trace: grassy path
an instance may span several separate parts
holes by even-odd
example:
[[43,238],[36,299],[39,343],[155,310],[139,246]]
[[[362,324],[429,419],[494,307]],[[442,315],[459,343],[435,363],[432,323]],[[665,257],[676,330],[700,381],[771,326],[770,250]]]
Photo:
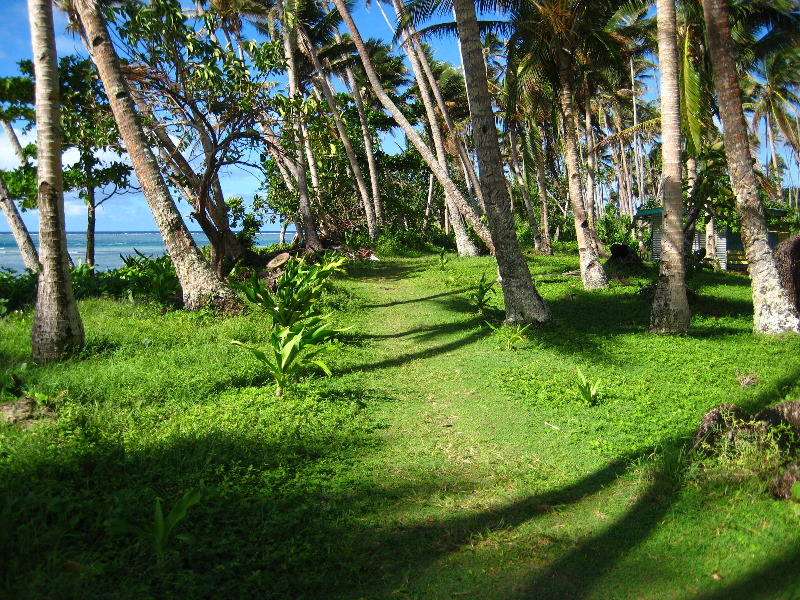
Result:
[[367,460],[375,486],[390,489],[391,507],[374,515],[371,525],[380,531],[380,545],[393,550],[381,558],[386,597],[435,598],[679,598],[750,597],[775,585],[778,598],[788,562],[777,573],[768,549],[749,554],[750,567],[761,566],[764,572],[755,587],[743,576],[739,588],[719,583],[737,561],[716,555],[723,545],[705,535],[708,519],[689,525],[680,521],[698,506],[682,498],[674,456],[656,460],[651,452],[606,454],[592,447],[588,438],[569,430],[596,415],[526,407],[505,385],[505,373],[519,367],[532,348],[513,351],[498,349],[496,338],[468,306],[462,286],[442,284],[447,275],[399,273],[390,267],[354,284],[355,291],[370,299],[364,320],[366,344],[353,374],[369,389],[392,399],[380,405],[380,451]]

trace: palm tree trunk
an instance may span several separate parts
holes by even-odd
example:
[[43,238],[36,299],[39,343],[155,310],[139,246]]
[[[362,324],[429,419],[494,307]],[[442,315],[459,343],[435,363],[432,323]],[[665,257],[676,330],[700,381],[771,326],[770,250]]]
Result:
[[160,171],[143,128],[130,91],[123,76],[119,60],[109,34],[105,20],[96,0],[75,0],[74,4],[85,36],[84,42],[97,69],[107,94],[112,111],[139,182],[174,265],[182,288],[184,305],[191,311],[209,306],[226,310],[237,310],[242,304],[227,284],[219,278],[202,255],[190,234],[173,200]]
[[582,280],[585,290],[599,289],[607,287],[607,276],[601,264],[597,248],[590,230],[582,195],[581,181],[577,148],[577,138],[575,126],[572,85],[572,75],[567,56],[562,56],[559,74],[561,87],[560,100],[564,131],[565,155],[569,186],[569,196],[574,216]]
[[[411,64],[426,114],[431,136],[434,146],[439,167],[443,172],[448,172],[443,134],[434,109],[434,102],[432,90],[436,83],[429,82],[422,64],[426,59],[418,44],[410,35],[411,31],[405,31],[407,37],[402,45],[405,50]],[[449,221],[453,231],[459,256],[474,256],[478,255],[478,250],[470,238],[462,220],[456,200],[445,188],[445,202],[448,207]],[[397,0],[393,0],[394,8],[399,16],[402,10],[402,3]]]
[[504,296],[507,323],[542,323],[550,321],[552,317],[549,309],[535,288],[527,264],[519,246],[509,205],[509,197],[505,189],[506,182],[502,167],[502,160],[490,93],[488,86],[475,6],[473,0],[454,0],[453,5],[457,27],[473,129],[474,145],[478,160],[478,169],[486,207],[486,215],[489,222]]
[[95,263],[95,240],[96,218],[96,205],[95,190],[92,185],[87,188],[87,220],[86,241],[85,264],[92,267]]
[[473,229],[490,251],[495,252],[490,232],[471,209],[445,170],[441,168],[436,157],[407,119],[385,92],[370,59],[362,38],[343,0],[333,0],[334,3],[350,33],[362,62],[366,74],[377,98],[401,128],[422,157],[444,189],[446,197],[450,197],[457,203],[458,211],[462,212]]
[[512,123],[509,131],[511,147],[511,169],[515,174],[521,191],[528,216],[529,224],[534,237],[534,248],[536,252],[541,252],[542,248],[542,240],[531,200],[526,183],[526,179],[523,173],[518,159],[519,153],[519,147],[516,129],[516,125]]
[[327,74],[311,41],[307,40],[307,44],[314,67],[318,74],[319,83],[324,97],[330,108],[330,113],[345,151],[362,202],[370,241],[378,238],[378,229],[372,200],[370,195],[349,136],[340,115],[339,107],[327,78]]
[[664,186],[663,230],[659,268],[659,279],[652,307],[650,324],[652,332],[667,333],[686,332],[691,321],[685,282],[684,236],[682,223],[683,213],[681,158],[681,121],[675,0],[657,0],[658,49],[661,78],[661,111],[663,180]]
[[28,4],[34,60],[35,88],[35,102],[38,158],[37,162],[40,250],[41,269],[39,273],[36,303],[31,336],[33,357],[38,363],[61,359],[64,354],[84,345],[84,330],[72,287],[66,242],[61,155],[62,151],[59,85],[52,6],[52,0],[29,0]]
[[352,69],[348,66],[346,70],[347,81],[352,93],[355,105],[359,116],[370,178],[374,211],[376,222],[379,227],[383,225],[384,221],[384,212],[380,189],[379,174],[372,136],[367,117],[364,102]]
[[39,261],[37,252],[26,226],[18,210],[1,175],[0,178],[0,208],[5,216],[11,231],[14,237],[26,268],[34,272],[39,272]]
[[[40,268],[38,254],[28,230],[16,206],[4,181],[0,178],[0,208],[4,214],[14,237],[26,268],[34,272],[38,272]],[[21,164],[25,166],[26,162],[23,151],[15,132],[8,121],[0,120],[3,127],[6,132],[13,149]]]
[[774,334],[790,331],[800,331],[800,318],[781,283],[767,239],[767,229],[749,147],[747,126],[742,108],[739,82],[736,70],[727,5],[725,0],[702,0],[708,46],[714,73],[714,80],[720,117],[723,125],[725,150],[740,223],[741,235],[749,267],[753,293],[754,313],[754,331],[758,333]]
[[[549,229],[549,221],[548,196],[546,182],[546,173],[544,157],[544,139],[540,131],[539,135],[540,145],[535,150],[531,149],[535,156],[537,186],[540,202],[540,218],[541,224],[540,231],[542,239],[542,254],[549,255],[553,253]],[[533,125],[538,128],[538,125]]]
[[[295,132],[296,160],[291,170],[297,186],[300,219],[306,246],[310,250],[314,252],[321,252],[323,248],[316,231],[315,221],[311,209],[311,203],[306,173],[307,159],[305,153],[305,145],[308,137],[304,133],[304,129],[299,117],[294,114],[293,119],[293,127]],[[298,74],[291,29],[286,22],[282,0],[279,0],[276,4],[281,22],[283,43],[287,64],[287,75],[290,99],[299,103],[302,99],[298,86]],[[313,158],[309,162],[314,163]]]

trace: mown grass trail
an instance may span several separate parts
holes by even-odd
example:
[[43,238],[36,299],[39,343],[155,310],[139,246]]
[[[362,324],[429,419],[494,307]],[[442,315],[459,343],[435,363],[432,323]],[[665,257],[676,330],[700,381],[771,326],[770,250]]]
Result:
[[[375,476],[414,491],[400,496],[391,511],[405,515],[395,526],[378,525],[406,551],[391,569],[384,592],[419,598],[475,597],[486,598],[682,598],[705,597],[784,597],[798,538],[787,530],[786,510],[746,488],[734,493],[735,500],[686,485],[682,442],[703,410],[732,388],[700,391],[695,378],[676,382],[682,374],[665,371],[716,345],[702,335],[673,339],[655,336],[642,340],[648,306],[627,293],[574,294],[571,278],[540,278],[540,286],[553,304],[557,322],[534,331],[518,351],[499,350],[496,338],[465,300],[464,287],[472,287],[485,263],[464,261],[457,276],[432,270],[416,273],[407,266],[381,269],[354,287],[370,300],[364,320],[366,345],[356,371],[371,388],[390,394],[395,401],[384,404],[383,456],[406,456],[406,460]],[[576,364],[602,378],[611,366],[600,407],[580,406],[576,401]],[[736,338],[748,335],[734,330],[717,351],[735,353]],[[689,402],[655,408],[661,399],[667,402],[693,388]],[[765,343],[773,351],[788,358],[793,349]],[[650,377],[632,385],[639,368]],[[744,551],[741,545],[751,535],[759,539]],[[718,381],[718,374],[700,373],[701,379]],[[760,403],[775,393],[764,386]],[[701,328],[706,316],[699,312],[696,327]],[[741,503],[758,507],[750,513]],[[796,372],[787,377],[796,386]]]

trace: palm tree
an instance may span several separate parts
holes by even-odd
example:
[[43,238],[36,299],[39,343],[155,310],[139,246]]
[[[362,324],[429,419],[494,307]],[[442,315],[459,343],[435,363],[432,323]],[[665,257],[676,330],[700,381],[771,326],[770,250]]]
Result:
[[685,263],[683,237],[683,198],[681,164],[681,120],[675,0],[657,0],[658,40],[659,65],[661,77],[661,110],[663,181],[664,196],[663,207],[663,230],[659,268],[659,279],[651,314],[651,331],[664,333],[683,332],[689,329],[690,315],[685,280]]
[[[442,169],[436,157],[395,103],[386,92],[372,64],[368,50],[343,0],[334,0],[334,3],[351,35],[366,74],[369,80],[372,92],[404,132],[411,143],[417,150],[436,178],[443,187],[446,195],[452,196],[458,203],[458,208],[469,218],[466,207],[467,203],[445,169]],[[478,219],[469,222],[476,233],[492,252],[494,251],[491,235],[485,225]]]
[[85,45],[100,75],[122,138],[131,160],[133,167],[176,270],[177,275],[183,290],[183,302],[188,309],[195,310],[210,306],[226,310],[237,309],[241,304],[229,286],[219,278],[202,255],[191,236],[173,200],[159,168],[143,128],[127,83],[123,75],[119,59],[110,37],[104,16],[97,0],[73,0],[74,16],[81,28]]
[[782,286],[767,239],[767,230],[750,152],[747,127],[742,106],[740,87],[734,59],[734,47],[726,0],[701,0],[706,28],[706,38],[713,67],[714,80],[720,117],[723,125],[725,150],[740,223],[742,240],[748,262],[753,292],[754,314],[754,332],[773,334],[791,331],[800,332],[800,318]]
[[800,49],[794,47],[782,48],[758,59],[752,66],[745,83],[745,93],[752,100],[744,105],[745,111],[752,114],[751,126],[753,133],[757,132],[759,123],[763,118],[771,159],[770,169],[778,181],[780,180],[779,154],[777,150],[776,133],[780,135],[793,151],[796,157],[800,151],[800,137],[794,128],[792,120],[799,110],[795,107],[800,106],[800,97],[798,85],[800,78]]
[[73,292],[67,255],[61,158],[62,151],[58,71],[51,0],[29,0],[28,4],[34,60],[38,162],[37,174],[40,223],[40,255],[41,269],[39,273],[37,296],[31,336],[33,357],[38,362],[58,360],[68,351],[82,347],[85,342],[83,325]]
[[513,31],[510,41],[510,61],[515,65],[521,65],[520,72],[533,71],[550,80],[553,89],[557,90],[564,134],[565,161],[568,179],[569,197],[575,222],[578,241],[582,280],[586,289],[604,288],[607,284],[607,277],[600,262],[598,250],[594,237],[591,233],[582,190],[574,100],[575,81],[578,67],[590,63],[600,66],[606,64],[627,64],[631,40],[607,27],[623,3],[612,0],[589,3],[571,0],[550,0],[527,3],[520,2],[516,4],[511,26]]
[[474,144],[490,229],[495,247],[495,253],[502,282],[506,312],[506,322],[548,322],[551,318],[550,311],[536,290],[517,240],[502,168],[502,160],[482,49],[474,0],[453,0],[453,8],[456,20],[469,101]]

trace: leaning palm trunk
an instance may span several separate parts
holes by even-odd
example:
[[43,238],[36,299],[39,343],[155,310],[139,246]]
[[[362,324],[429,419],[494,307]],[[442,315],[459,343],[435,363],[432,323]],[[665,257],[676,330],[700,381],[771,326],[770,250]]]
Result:
[[84,345],[84,330],[72,287],[66,242],[61,155],[62,151],[59,86],[52,6],[51,0],[29,0],[29,12],[34,60],[38,162],[37,166],[41,271],[38,276],[38,286],[31,338],[33,358],[38,362],[58,360],[67,352]]
[[[313,157],[309,160],[305,154],[308,137],[298,114],[293,114],[292,119],[296,149],[296,161],[290,164],[290,169],[297,185],[299,208],[299,213],[305,244],[307,249],[314,252],[321,252],[323,248],[316,231],[315,221],[311,208],[311,201],[306,173],[306,168],[308,164],[314,165]],[[290,99],[298,104],[303,99],[299,91],[298,76],[292,31],[288,23],[284,11],[283,0],[279,0],[276,4],[282,24],[282,36],[287,65],[288,90]],[[295,110],[299,110],[299,106],[295,106]]]
[[[411,35],[412,31],[407,29],[405,43],[402,44],[411,63],[425,111],[439,167],[443,172],[448,172],[443,134],[435,112],[432,88],[436,86],[435,82],[429,81],[422,63],[427,61],[419,45]],[[455,237],[457,251],[460,256],[474,256],[478,255],[478,250],[470,238],[467,231],[458,208],[456,199],[445,189],[445,203],[447,208],[446,212]],[[398,16],[401,14],[402,4],[399,0],[392,0]]]
[[661,118],[664,192],[663,213],[663,230],[659,268],[659,278],[651,313],[651,331],[662,333],[684,332],[688,330],[690,322],[690,313],[685,282],[685,266],[683,229],[682,225],[683,209],[681,159],[681,118],[678,76],[678,53],[676,31],[676,11],[675,0],[657,0],[658,47],[661,76]]
[[26,268],[34,272],[39,271],[39,264],[37,252],[31,237],[3,179],[0,176],[0,208],[5,216],[23,259]]
[[751,280],[754,309],[754,331],[758,333],[774,334],[790,331],[800,332],[800,318],[782,286],[767,239],[767,229],[753,168],[753,160],[749,150],[747,126],[742,108],[739,82],[733,56],[733,45],[727,7],[725,0],[702,0],[703,11],[706,24],[707,40],[714,73],[714,80],[720,117],[723,125],[725,150],[740,223],[741,235],[748,263]]
[[[573,101],[572,96],[572,74],[568,64],[562,64],[559,71],[561,88],[560,95],[564,131],[565,157],[569,186],[569,195],[574,217],[578,245],[581,277],[585,290],[599,289],[607,287],[607,276],[601,264],[597,248],[589,226],[583,201],[577,147],[577,136],[575,126]],[[564,55],[562,63],[567,62]]]
[[372,200],[365,181],[348,133],[341,117],[339,107],[327,78],[327,74],[311,41],[307,40],[308,52],[312,60],[314,67],[318,74],[319,85],[330,109],[330,113],[345,151],[362,202],[370,241],[378,238],[378,229]]
[[[26,268],[34,272],[39,270],[38,254],[28,230],[11,196],[6,184],[0,176],[0,208],[5,216],[23,259]],[[0,120],[0,121],[19,160],[24,166],[26,162],[21,145],[13,129],[8,121]]]
[[241,303],[227,284],[216,275],[201,253],[185,225],[162,176],[134,105],[133,99],[122,73],[122,69],[97,0],[76,0],[74,4],[85,36],[84,42],[97,69],[107,94],[112,111],[141,187],[174,265],[182,288],[184,305],[191,311],[209,306],[226,310],[237,309]]
[[[467,183],[476,196],[481,209],[485,211],[484,201],[480,183],[474,169],[474,165],[461,138],[458,133],[438,83],[425,53],[417,41],[416,32],[412,24],[408,23],[407,28],[408,39],[405,44],[411,47],[418,58],[419,64],[425,75],[424,79],[427,83],[434,98],[459,156]],[[397,0],[393,0],[398,15],[400,15],[402,4]]]
[[530,322],[544,323],[552,319],[551,313],[534,286],[528,267],[520,248],[516,235],[503,173],[500,148],[486,75],[486,67],[483,57],[475,5],[472,0],[454,0],[453,5],[457,27],[473,129],[474,145],[478,160],[478,166],[488,220],[495,248],[495,254],[501,279],[507,323]]
[[333,0],[336,7],[349,30],[365,71],[375,94],[378,99],[400,127],[417,150],[445,191],[445,195],[450,197],[457,203],[458,209],[467,219],[470,225],[491,252],[495,252],[491,235],[488,229],[472,211],[446,171],[440,167],[437,159],[418,133],[383,89],[360,34],[343,0]]

